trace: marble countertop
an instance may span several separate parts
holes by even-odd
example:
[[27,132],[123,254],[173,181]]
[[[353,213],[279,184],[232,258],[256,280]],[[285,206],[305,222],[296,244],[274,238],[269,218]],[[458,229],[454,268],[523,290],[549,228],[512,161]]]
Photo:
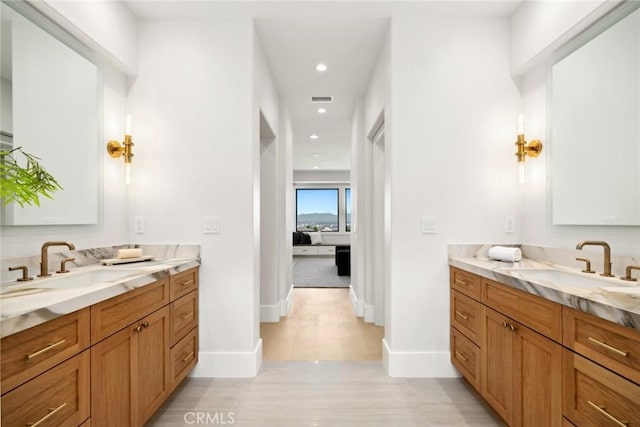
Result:
[[[156,258],[156,260],[137,263],[108,266],[97,264],[78,267],[65,274],[56,274],[49,278],[37,278],[28,282],[5,282],[0,285],[0,337],[5,337],[127,292],[200,265],[199,258]],[[79,286],[69,286],[64,284],[64,279],[75,279],[82,275],[97,277],[101,275],[106,277],[110,274],[102,272],[113,272],[112,276],[122,276],[114,280],[102,280],[96,283]]]
[[[561,304],[640,331],[640,283],[624,281],[618,278],[605,278],[582,272],[578,269],[556,264],[536,261],[524,258],[520,261],[512,263],[473,257],[465,257],[449,256],[449,265],[474,273],[478,275]],[[603,287],[593,287],[585,288],[561,285],[545,279],[524,279],[521,275],[532,269],[541,270],[554,270],[579,275],[592,279],[602,280]]]

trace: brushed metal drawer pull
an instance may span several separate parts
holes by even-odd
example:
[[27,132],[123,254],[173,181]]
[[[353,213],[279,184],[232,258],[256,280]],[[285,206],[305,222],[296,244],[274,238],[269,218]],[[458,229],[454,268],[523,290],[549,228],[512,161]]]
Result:
[[181,317],[184,321],[185,320],[193,316],[194,314],[194,312],[190,312],[190,313],[182,315]]
[[64,403],[63,404],[59,406],[56,408],[49,408],[49,413],[43,417],[39,420],[33,423],[28,422],[26,426],[35,427],[39,425],[44,422],[51,417],[56,413],[62,409],[68,404]]
[[602,406],[603,405],[598,405],[589,400],[588,403],[590,406],[603,416],[614,423],[616,425],[620,427],[625,427],[629,425],[629,422],[625,421],[621,421],[606,411],[606,407]]
[[514,325],[509,323],[508,325],[507,323],[507,327],[513,332],[515,332],[517,329]]
[[195,282],[192,279],[187,281],[186,281],[181,284],[181,286],[188,286],[193,284]]
[[142,325],[143,328],[148,328],[149,326],[149,322],[147,321],[145,321]]
[[457,310],[455,310],[455,313],[459,316],[463,318],[465,320],[469,320],[469,316],[464,313]]
[[135,327],[135,332],[140,333],[143,328],[143,326],[141,325],[137,325],[136,329]]
[[618,349],[610,345],[603,341],[601,341],[591,337],[588,337],[588,340],[615,353],[621,356],[626,357],[628,356],[629,352],[626,352]]
[[465,286],[469,285],[464,281],[456,278],[455,281],[455,283]]
[[457,356],[465,362],[469,361],[468,360],[468,359],[464,357],[464,355],[457,351],[455,351],[456,356]]
[[26,355],[27,359],[31,359],[51,350],[56,347],[65,343],[67,339],[64,339],[49,345],[44,348],[33,353],[28,354]]
[[503,328],[507,328],[508,326],[507,322],[501,320],[500,323]]
[[185,362],[189,360],[194,354],[193,350],[192,352],[191,352],[182,358],[182,361]]

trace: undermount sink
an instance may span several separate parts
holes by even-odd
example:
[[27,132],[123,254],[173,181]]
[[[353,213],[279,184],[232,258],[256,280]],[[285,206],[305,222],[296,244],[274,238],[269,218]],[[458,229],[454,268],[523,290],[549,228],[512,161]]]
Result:
[[114,281],[133,274],[136,272],[129,270],[95,270],[93,271],[82,272],[76,273],[72,272],[65,275],[58,275],[47,279],[37,278],[31,281],[3,287],[0,294],[4,297],[24,295],[34,293],[38,290],[51,289],[69,289],[78,288]]
[[512,270],[511,274],[524,280],[539,281],[575,288],[589,289],[590,288],[605,288],[619,285],[608,280],[595,275],[579,274],[575,274],[559,270],[537,269],[529,270]]

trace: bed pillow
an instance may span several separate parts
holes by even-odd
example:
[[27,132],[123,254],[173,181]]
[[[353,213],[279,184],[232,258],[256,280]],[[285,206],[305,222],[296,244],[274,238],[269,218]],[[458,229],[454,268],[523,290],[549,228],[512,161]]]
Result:
[[293,244],[295,245],[299,245],[301,242],[301,235],[300,233],[296,231],[297,232],[293,232]]
[[309,232],[308,234],[310,237],[312,246],[313,245],[319,245],[323,243],[322,238],[321,232]]
[[311,244],[311,239],[308,233],[304,232],[300,232],[301,236],[300,244]]

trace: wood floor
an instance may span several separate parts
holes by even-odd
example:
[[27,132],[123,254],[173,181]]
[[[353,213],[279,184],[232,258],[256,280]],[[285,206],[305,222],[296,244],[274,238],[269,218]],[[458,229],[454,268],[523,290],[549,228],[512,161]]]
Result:
[[285,362],[264,362],[256,378],[187,378],[148,424],[157,427],[230,424],[240,427],[270,427],[325,426],[329,427],[482,426],[494,426],[503,425],[461,379],[392,378],[387,376],[381,362],[365,361],[289,361]]
[[289,315],[277,323],[261,323],[261,337],[263,341],[263,361],[304,360],[382,360],[382,342],[385,328],[366,323],[362,319],[354,315],[349,298],[349,290],[340,288],[294,288],[294,302]]

